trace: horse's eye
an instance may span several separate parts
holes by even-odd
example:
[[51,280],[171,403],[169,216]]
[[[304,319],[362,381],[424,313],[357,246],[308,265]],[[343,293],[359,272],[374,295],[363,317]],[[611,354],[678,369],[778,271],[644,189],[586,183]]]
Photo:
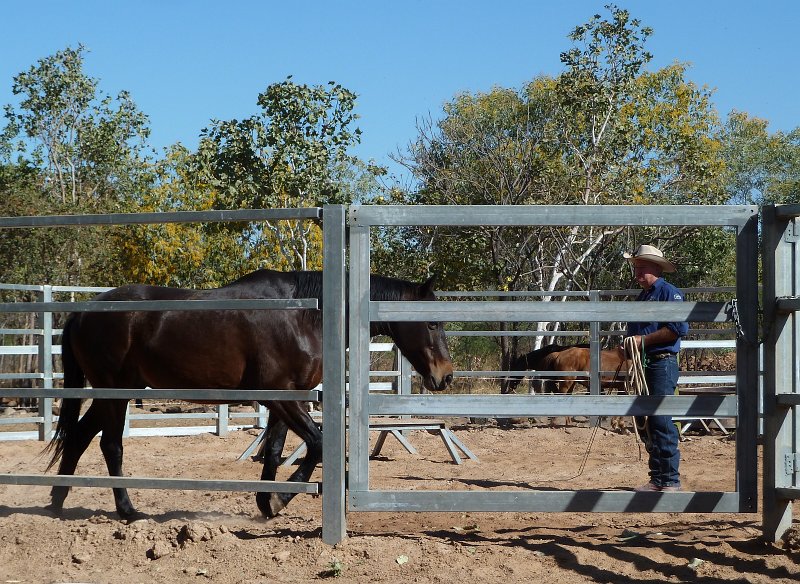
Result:
[[429,330],[438,330],[439,324],[438,322],[429,322],[428,325]]

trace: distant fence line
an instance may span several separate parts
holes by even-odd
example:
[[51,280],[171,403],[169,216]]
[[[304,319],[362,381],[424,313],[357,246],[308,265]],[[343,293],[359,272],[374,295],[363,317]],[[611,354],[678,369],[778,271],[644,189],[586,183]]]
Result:
[[[229,430],[265,426],[268,413],[262,405],[253,412],[231,412],[227,404],[219,404],[212,412],[139,413],[134,409],[130,410],[126,422],[125,435],[183,435],[212,431],[221,436],[226,435]],[[51,341],[63,332],[51,326],[49,331],[45,328],[23,329],[0,329],[0,336],[31,335],[38,340],[34,345],[0,345],[0,355],[37,355],[38,371],[18,373],[0,373],[0,380],[41,380],[45,386],[52,387],[53,381],[63,379],[63,373],[42,366],[54,363],[53,357],[61,355],[61,346]],[[631,296],[639,293],[635,290],[598,290],[594,291],[443,291],[437,292],[437,297],[490,298],[499,296],[514,297],[538,297],[547,296],[588,297],[594,295],[601,297]],[[37,432],[40,440],[48,439],[53,429],[44,410],[53,406],[53,398],[43,398],[39,415],[0,418],[0,426],[36,424],[37,431],[0,432],[0,440],[17,439],[29,439]],[[99,293],[112,289],[107,287],[13,284],[0,283],[0,290],[39,292],[42,302],[63,293],[78,294]],[[589,337],[594,331],[512,331],[471,330],[467,331],[447,331],[447,336],[462,337],[518,336]],[[396,369],[371,373],[377,377],[396,377],[398,381],[393,383],[372,382],[372,388],[380,391],[389,389],[410,394],[412,371],[410,364],[398,355],[395,359]],[[680,385],[734,384],[735,374],[684,372],[679,379]],[[523,374],[512,371],[490,370],[486,371],[455,371],[455,377],[467,378],[498,379],[509,376],[521,376],[533,378],[552,377],[560,374],[529,372]],[[131,427],[130,421],[162,421],[171,419],[214,420],[214,426],[162,426],[156,429]],[[737,342],[732,340],[689,340],[682,343],[684,348],[734,349]],[[733,293],[734,287],[704,287],[687,289],[686,293]],[[735,329],[691,329],[689,334],[735,334]],[[623,330],[598,330],[593,333],[602,336],[623,335]],[[373,351],[391,351],[391,344],[372,344]],[[244,420],[252,420],[252,424],[235,424]]]

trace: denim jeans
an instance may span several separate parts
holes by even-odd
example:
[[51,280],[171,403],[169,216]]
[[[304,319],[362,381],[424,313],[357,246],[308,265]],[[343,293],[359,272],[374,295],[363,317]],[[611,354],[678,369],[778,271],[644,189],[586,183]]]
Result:
[[[679,464],[680,456],[678,447],[679,439],[679,434],[671,416],[648,416],[648,422],[651,442],[648,450],[649,456],[649,471],[651,482],[659,487],[680,486]],[[677,384],[679,372],[677,356],[670,356],[657,360],[650,360],[645,370],[645,377],[650,395],[659,396],[667,396],[674,395]]]

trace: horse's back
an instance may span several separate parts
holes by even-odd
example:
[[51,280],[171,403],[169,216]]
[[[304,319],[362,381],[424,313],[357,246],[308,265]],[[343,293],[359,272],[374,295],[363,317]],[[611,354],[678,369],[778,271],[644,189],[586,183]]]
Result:
[[570,347],[550,354],[545,357],[544,362],[550,370],[569,371],[582,371],[587,369],[589,362],[589,350],[581,347]]
[[[318,311],[294,310],[231,310],[103,312],[73,314],[71,337],[75,353],[92,383],[122,387],[148,385],[152,387],[217,387],[226,388],[249,387],[285,389],[307,389],[319,383],[321,367],[321,326]],[[134,284],[120,287],[97,296],[96,301],[139,300],[199,300],[253,298],[294,298],[297,293],[297,279],[294,274],[262,270],[221,288],[194,290]]]
[[[542,361],[543,368],[546,366],[552,369],[557,369],[563,371],[584,371],[589,369],[591,357],[590,349],[585,347],[577,346],[573,346],[545,356]],[[618,349],[600,350],[600,360],[601,370],[616,370],[625,360],[623,352]]]

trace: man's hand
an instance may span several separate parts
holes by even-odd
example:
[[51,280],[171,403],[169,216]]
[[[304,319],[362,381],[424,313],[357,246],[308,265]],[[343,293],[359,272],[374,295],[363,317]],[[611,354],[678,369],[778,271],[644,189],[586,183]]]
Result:
[[626,337],[625,339],[620,347],[624,348],[625,343],[624,341],[630,338],[634,339],[634,343],[637,348],[640,349],[642,348],[642,336],[638,335],[632,335],[634,336]]
[[634,335],[629,337],[625,337],[622,344],[619,346],[619,350],[629,358],[633,355],[629,355],[626,346],[626,342],[628,338],[633,339],[633,342],[639,351],[643,350],[642,349],[642,336],[638,335]]

